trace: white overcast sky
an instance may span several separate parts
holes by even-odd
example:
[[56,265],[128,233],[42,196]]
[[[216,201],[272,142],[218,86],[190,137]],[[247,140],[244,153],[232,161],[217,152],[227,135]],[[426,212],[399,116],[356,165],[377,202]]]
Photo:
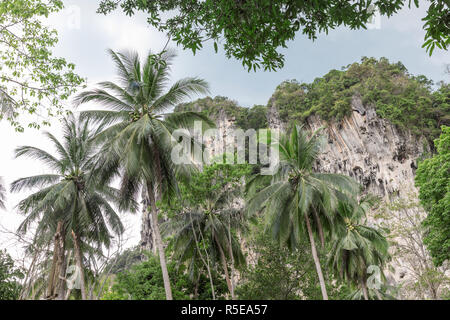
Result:
[[[337,69],[359,60],[364,56],[373,57],[386,57],[393,62],[401,61],[412,74],[423,74],[436,82],[442,80],[448,82],[448,75],[444,75],[444,66],[450,62],[449,52],[436,50],[431,58],[421,47],[424,35],[421,18],[425,16],[426,9],[424,5],[419,9],[406,9],[389,19],[382,17],[379,29],[353,31],[343,28],[332,31],[327,35],[322,35],[314,43],[299,33],[295,40],[289,43],[288,49],[283,50],[286,59],[284,68],[276,72],[266,72],[260,71],[248,73],[238,61],[226,59],[222,52],[215,54],[212,43],[207,43],[202,50],[194,56],[191,52],[177,48],[178,56],[174,62],[172,75],[174,80],[188,76],[197,76],[209,81],[212,96],[219,95],[226,96],[237,101],[241,106],[250,107],[256,104],[266,104],[276,86],[284,80],[293,79],[303,82],[309,82],[333,69]],[[76,71],[88,80],[89,84],[105,80],[114,80],[114,68],[105,50],[109,48],[116,50],[129,49],[136,50],[143,55],[150,49],[154,51],[160,50],[166,42],[166,37],[147,25],[145,16],[137,15],[130,18],[119,12],[106,16],[95,14],[98,1],[88,0],[65,0],[66,10],[51,17],[50,24],[58,30],[60,41],[54,53],[76,64]],[[0,174],[8,184],[18,178],[46,172],[37,162],[25,159],[13,160],[13,149],[20,145],[32,145],[48,149],[49,145],[42,137],[39,131],[32,129],[26,129],[25,133],[16,133],[4,120],[0,125]],[[14,212],[14,206],[25,194],[8,194],[7,211],[0,213],[0,225],[10,230],[15,230],[23,217]],[[128,234],[131,238],[129,245],[135,244],[139,241],[140,216],[125,215],[126,224],[131,226]],[[8,236],[0,231],[0,248],[6,248],[14,255],[19,255],[21,251]],[[51,130],[58,135],[58,124],[54,121]]]

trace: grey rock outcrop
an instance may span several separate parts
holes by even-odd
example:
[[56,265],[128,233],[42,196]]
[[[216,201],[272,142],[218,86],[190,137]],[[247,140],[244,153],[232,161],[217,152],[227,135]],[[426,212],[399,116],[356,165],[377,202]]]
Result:
[[308,127],[313,130],[323,127],[326,138],[325,145],[317,166],[321,171],[346,174],[354,178],[363,186],[366,191],[384,198],[387,200],[396,197],[405,197],[410,193],[416,190],[414,186],[414,177],[417,166],[417,158],[421,156],[426,145],[424,138],[418,138],[410,133],[401,131],[388,121],[377,116],[374,108],[363,106],[359,97],[354,97],[352,101],[352,110],[351,115],[345,118],[339,123],[326,123],[316,116],[309,116],[306,121]]

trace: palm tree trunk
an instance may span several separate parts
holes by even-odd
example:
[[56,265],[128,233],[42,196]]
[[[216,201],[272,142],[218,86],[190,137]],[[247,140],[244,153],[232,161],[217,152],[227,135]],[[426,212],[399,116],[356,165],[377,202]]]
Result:
[[65,295],[64,300],[69,300],[70,294],[71,296],[71,291],[73,290],[70,289],[68,290],[67,291]]
[[229,251],[231,263],[231,292],[232,300],[235,300],[235,281],[234,283],[235,277],[235,269],[234,267],[235,263],[234,259],[232,243],[231,230],[231,218],[229,215],[228,226],[228,231],[229,247]]
[[383,300],[383,298],[380,293],[376,288],[375,290],[374,290],[376,295],[379,300]]
[[57,253],[56,238],[55,241],[55,245],[53,255],[52,264],[49,275],[48,285],[47,290],[47,294],[46,299],[50,299],[50,300],[54,298],[54,287],[56,268],[56,261]]
[[142,201],[143,209],[142,216],[141,233],[141,237],[140,244],[141,250],[151,252],[155,255],[157,254],[155,243],[156,242],[152,225],[153,225],[152,220],[151,214],[148,209],[150,205],[150,201],[147,196],[146,190],[143,188],[142,195]]
[[313,208],[313,210],[314,214],[318,229],[320,241],[321,241],[321,248],[324,249],[324,247],[325,243],[323,230],[321,222],[318,214],[315,208]]
[[53,299],[54,297],[54,285],[55,279],[57,252],[58,249],[57,244],[56,236],[55,234],[54,241],[54,246],[52,264],[50,271],[49,276],[47,291],[47,295],[46,299]]
[[234,300],[234,294],[231,282],[229,275],[228,270],[226,259],[224,252],[216,235],[214,233],[214,238],[219,249],[220,254],[224,272],[228,289],[231,295],[233,300]]
[[368,290],[367,287],[366,283],[362,277],[361,277],[360,281],[363,294],[365,300],[369,300]]
[[[67,268],[67,264],[70,263],[70,262],[72,258],[73,250],[70,250],[66,256],[65,263],[65,269]],[[64,293],[64,296],[61,298],[64,300],[68,300],[71,294],[72,290],[72,289],[67,288]],[[63,278],[64,276],[64,288],[66,288],[66,283],[67,279],[66,278],[67,274],[66,269]]]
[[64,250],[61,246],[62,229],[63,225],[62,221],[58,221],[56,231],[54,236],[54,240],[53,257],[52,264],[49,276],[49,279],[47,291],[47,299],[55,299],[56,293],[56,288],[58,283],[61,265],[58,263],[61,255],[61,251]]
[[21,291],[19,300],[24,300],[29,295],[30,289],[33,283],[32,278],[34,271],[36,262],[38,258],[39,251],[35,250],[34,251],[33,258],[30,267],[28,268],[24,282],[24,286],[23,286]]
[[78,267],[80,271],[81,285],[81,292],[82,300],[86,300],[87,299],[86,294],[86,288],[84,270],[83,266],[82,257],[79,240],[78,236],[75,234],[73,230],[72,231],[72,236],[74,240],[74,245],[76,261]]
[[305,214],[305,219],[309,238],[311,246],[312,254],[316,269],[319,279],[323,300],[328,300],[328,296],[327,293],[324,279],[319,259],[317,253],[316,247],[309,218],[307,214]]
[[[213,280],[210,265],[210,261],[208,253],[206,249],[207,248],[204,248],[206,256],[206,262],[201,252],[201,250],[199,246],[199,242],[196,233],[195,226],[192,219],[192,215],[193,214],[189,213],[191,225],[192,225],[192,229],[195,242],[197,250],[198,253],[200,258],[207,269],[207,271],[210,283],[212,295],[212,300],[216,300]],[[201,238],[202,242],[204,239],[201,230],[200,225],[199,227],[199,231]]]
[[195,301],[196,300],[198,299],[198,293],[200,278],[201,278],[201,274],[202,273],[198,272],[198,276],[195,281],[193,297]]
[[161,269],[162,269],[163,279],[166,296],[166,300],[173,300],[170,282],[163,245],[161,236],[158,224],[158,213],[155,200],[154,191],[150,182],[147,182],[148,197],[150,201],[151,209],[151,213],[152,217],[151,218],[153,225],[153,229],[155,236],[156,246],[158,250],[159,254]]
[[60,251],[58,257],[58,261],[57,259],[59,273],[56,275],[57,279],[56,285],[56,289],[55,291],[57,295],[56,298],[58,300],[65,300],[66,282],[65,278],[66,274],[66,270],[65,247],[65,232],[63,231],[59,240],[60,242]]

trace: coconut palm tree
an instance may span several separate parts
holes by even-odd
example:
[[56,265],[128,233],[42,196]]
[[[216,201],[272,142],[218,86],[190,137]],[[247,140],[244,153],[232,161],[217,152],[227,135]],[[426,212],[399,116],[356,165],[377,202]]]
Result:
[[1,209],[5,209],[6,191],[5,187],[4,186],[3,180],[0,176],[0,207]]
[[[174,258],[181,263],[185,261],[190,268],[194,268],[197,266],[201,256],[207,255],[212,265],[220,262],[226,280],[228,289],[234,300],[234,291],[229,272],[229,264],[232,258],[236,267],[244,264],[245,260],[239,240],[232,231],[230,238],[229,225],[231,219],[231,228],[235,230],[240,226],[237,218],[232,216],[236,214],[230,210],[220,210],[214,209],[210,212],[204,208],[186,208],[186,210],[180,214],[176,221],[177,227],[172,233],[175,239],[174,246]],[[196,270],[189,270],[193,275]],[[231,251],[233,256],[231,258]]]
[[[53,262],[49,278],[49,297],[56,295],[61,299],[64,295],[60,278],[65,276],[65,251],[72,247],[81,275],[81,288],[82,298],[86,300],[86,291],[84,277],[83,252],[94,246],[101,252],[102,246],[109,247],[112,236],[121,234],[124,228],[117,213],[110,204],[110,201],[117,203],[119,191],[104,184],[100,184],[92,169],[92,158],[97,152],[94,142],[94,138],[98,132],[89,130],[87,121],[78,122],[72,115],[62,121],[63,129],[63,137],[61,141],[49,132],[43,133],[53,145],[56,151],[55,155],[41,149],[31,146],[19,146],[15,151],[16,158],[25,156],[39,161],[51,169],[50,173],[21,178],[11,183],[11,192],[19,192],[27,189],[36,191],[17,204],[18,211],[27,216],[19,227],[18,232],[26,233],[32,223],[37,222],[34,240],[35,244],[39,245],[51,239],[50,234],[54,234],[54,251]],[[59,285],[60,293],[54,292]]]
[[241,245],[235,231],[244,231],[245,227],[241,209],[232,206],[233,202],[237,197],[241,188],[236,185],[236,180],[233,184],[232,178],[227,177],[225,172],[213,166],[205,168],[205,172],[193,176],[191,183],[184,194],[180,212],[170,221],[164,225],[164,231],[173,236],[174,240],[174,258],[180,262],[187,262],[191,274],[195,274],[195,269],[200,259],[207,269],[211,280],[210,264],[221,264],[231,297],[235,300],[234,287],[228,269],[229,262],[233,268],[245,264],[245,259],[241,249]]
[[369,300],[369,291],[367,286],[368,270],[369,266],[376,266],[380,271],[380,275],[384,277],[382,270],[389,258],[388,249],[388,242],[380,231],[364,224],[364,220],[366,216],[366,212],[370,209],[372,202],[368,200],[364,200],[357,204],[345,202],[341,202],[338,209],[339,215],[339,219],[343,221],[337,225],[340,229],[330,251],[328,259],[328,263],[332,270],[342,279],[358,285],[363,293],[364,299]]
[[110,126],[98,135],[97,143],[103,143],[103,147],[97,162],[97,168],[102,174],[103,180],[107,181],[113,177],[120,176],[121,184],[122,207],[126,207],[129,201],[137,198],[141,189],[145,192],[149,206],[144,214],[149,217],[160,259],[167,299],[172,299],[170,283],[162,240],[158,224],[158,213],[157,202],[170,200],[177,191],[176,174],[181,174],[186,166],[175,166],[170,157],[172,148],[175,142],[170,133],[181,127],[190,127],[196,119],[211,124],[205,116],[192,112],[168,113],[172,107],[195,93],[207,93],[207,85],[205,81],[195,78],[185,78],[175,82],[165,93],[164,91],[169,81],[171,62],[175,55],[170,51],[164,51],[157,55],[149,53],[142,62],[138,54],[134,52],[117,53],[109,49],[110,55],[116,65],[118,74],[118,83],[102,82],[98,84],[99,89],[84,91],[74,99],[77,105],[89,102],[94,102],[104,107],[106,110],[88,111],[81,112],[81,116]]
[[[172,219],[163,225],[163,231],[173,237],[174,258],[181,262],[185,262],[192,277],[199,274],[199,269],[206,267],[210,280],[214,300],[214,287],[212,281],[212,266],[221,265],[231,297],[235,300],[233,277],[235,268],[245,264],[245,259],[241,249],[241,244],[236,233],[248,231],[245,223],[242,208],[237,204],[241,198],[242,192],[242,181],[249,174],[251,169],[248,165],[215,163],[204,167],[202,171],[191,175],[189,183],[182,183],[180,202],[171,206],[169,210],[174,213]],[[228,270],[231,266],[231,277]]]
[[249,199],[247,209],[248,213],[256,213],[261,211],[268,217],[275,238],[282,244],[286,244],[290,247],[295,247],[299,242],[303,234],[307,234],[310,242],[313,257],[321,288],[323,299],[328,299],[325,283],[317,251],[315,237],[317,235],[323,247],[326,239],[335,232],[335,215],[339,200],[351,197],[358,192],[359,187],[355,181],[345,175],[316,172],[313,167],[317,160],[320,149],[319,129],[310,136],[303,130],[301,126],[295,125],[289,135],[282,135],[278,142],[273,143],[273,148],[278,148],[280,156],[280,161],[276,172],[271,179],[271,184],[263,188]]

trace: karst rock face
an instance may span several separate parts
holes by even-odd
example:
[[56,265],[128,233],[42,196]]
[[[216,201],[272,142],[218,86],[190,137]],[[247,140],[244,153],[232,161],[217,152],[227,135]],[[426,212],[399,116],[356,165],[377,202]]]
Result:
[[[358,96],[354,96],[352,100],[352,111],[350,115],[338,123],[322,121],[319,117],[313,115],[307,118],[303,124],[307,130],[323,129],[323,150],[316,165],[316,169],[325,172],[346,174],[354,178],[363,186],[365,191],[383,198],[387,200],[406,196],[417,191],[414,185],[414,177],[417,166],[417,159],[425,152],[429,152],[425,139],[399,129],[387,121],[378,117],[373,107],[364,106]],[[223,150],[233,142],[231,131],[237,128],[234,119],[223,112],[219,112],[219,116],[214,119],[219,133],[219,137],[210,138],[204,142],[216,152],[223,146]],[[267,115],[267,122],[270,129],[286,130],[287,125],[280,120],[275,102],[270,100]]]
[[235,119],[233,116],[227,115],[224,110],[220,110],[215,120],[216,127],[216,131],[215,135],[211,135],[204,138],[203,143],[205,144],[209,159],[213,159],[214,157],[222,154],[227,152],[227,150],[233,152],[235,145],[235,136],[232,134],[233,130],[238,129],[235,123]]
[[[314,115],[307,118],[303,124],[305,129],[312,130],[323,128],[323,150],[315,167],[322,172],[339,173],[353,177],[363,186],[364,192],[380,197],[387,203],[401,199],[410,199],[411,195],[416,196],[418,191],[414,185],[414,177],[418,158],[422,156],[424,152],[430,152],[428,144],[425,139],[410,133],[406,130],[400,130],[388,121],[377,116],[374,106],[364,106],[359,96],[353,96],[351,105],[352,109],[351,114],[339,122],[327,122]],[[391,284],[414,282],[411,273],[408,269],[410,264],[414,264],[416,256],[395,253],[391,264],[392,268],[387,273],[388,279]],[[231,131],[237,128],[233,117],[227,116],[225,112],[220,112],[218,117],[214,119],[220,135],[205,142],[207,146],[216,149],[232,144]],[[287,124],[280,120],[275,100],[270,99],[267,111],[267,122],[270,129],[287,130]],[[426,215],[421,208],[415,207],[407,210],[412,214]],[[406,291],[401,292],[402,298],[418,298]],[[405,239],[395,238],[396,243],[404,244]],[[369,218],[369,224],[376,223]],[[417,239],[422,247],[421,239]],[[401,215],[405,213],[396,212]]]
[[353,97],[351,115],[345,118],[339,123],[325,123],[315,116],[310,116],[306,121],[306,126],[313,130],[323,127],[326,138],[323,151],[320,157],[317,167],[323,172],[340,173],[348,175],[354,178],[363,186],[365,191],[388,200],[397,197],[405,197],[412,192],[416,192],[414,184],[414,177],[417,166],[417,158],[424,153],[424,146],[428,146],[423,139],[398,129],[387,121],[378,117],[374,108],[363,106],[359,97]]

